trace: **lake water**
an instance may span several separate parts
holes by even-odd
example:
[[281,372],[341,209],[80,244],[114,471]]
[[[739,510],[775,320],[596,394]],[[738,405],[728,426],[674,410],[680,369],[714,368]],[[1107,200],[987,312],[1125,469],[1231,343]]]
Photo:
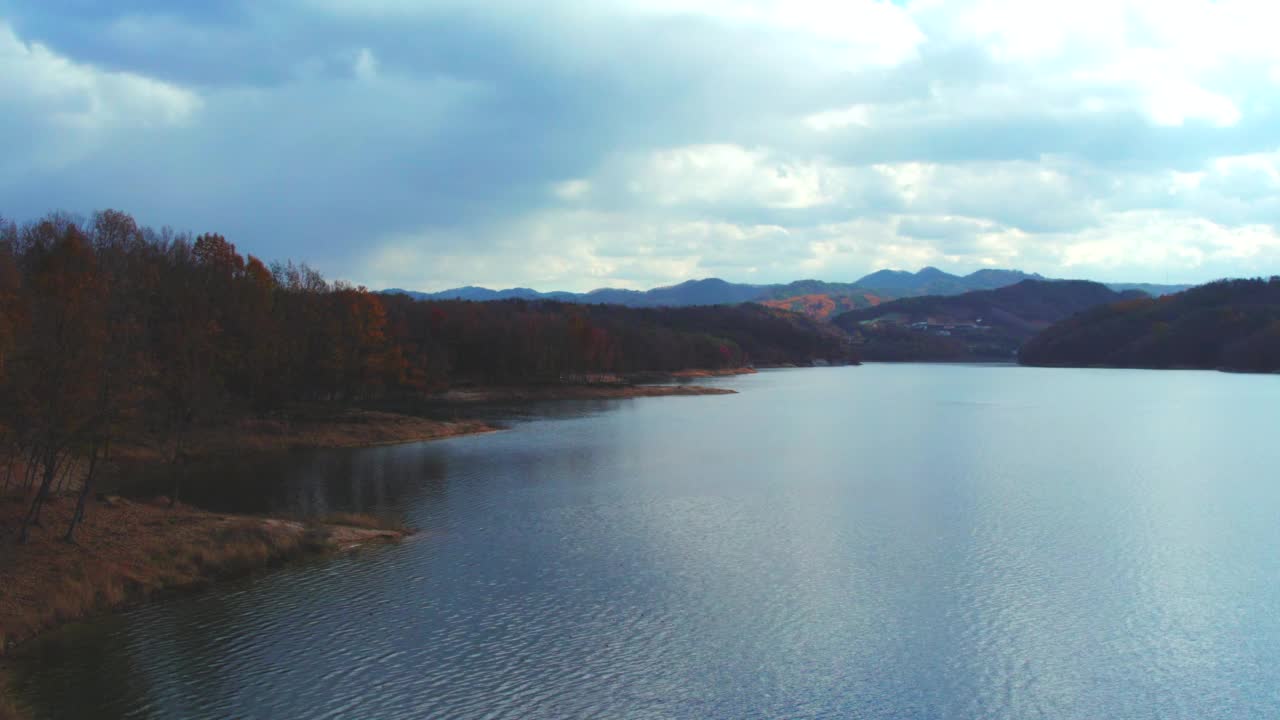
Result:
[[424,444],[297,456],[277,464],[270,504],[312,510],[345,507],[399,512],[424,532],[403,544],[295,566],[51,635],[18,669],[22,692],[48,718],[1080,718],[1276,718],[1280,711],[1280,376],[930,365],[869,365],[861,367],[778,371],[720,381],[741,394],[559,406],[555,416],[522,418],[508,432]]

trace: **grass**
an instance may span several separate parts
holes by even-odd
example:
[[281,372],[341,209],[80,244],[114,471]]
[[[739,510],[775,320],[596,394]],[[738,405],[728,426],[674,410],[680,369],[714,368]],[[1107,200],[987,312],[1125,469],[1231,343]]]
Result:
[[[0,544],[0,600],[0,649],[72,620],[144,600],[163,591],[202,586],[216,580],[244,575],[303,555],[361,544],[368,540],[397,538],[404,534],[403,526],[391,520],[347,513],[309,523],[273,518],[209,513],[180,504],[172,509],[161,499],[151,503],[114,499],[110,504],[92,504],[73,545],[61,539],[75,502],[70,498],[54,498],[45,510],[44,527],[34,529],[29,545],[16,546],[10,533]],[[0,502],[0,527],[15,528],[24,502]]]
[[367,513],[335,512],[314,518],[308,521],[314,525],[327,526],[341,526],[371,530],[375,530],[399,532],[407,532],[408,528],[401,519],[387,516]]
[[[247,418],[219,427],[200,430],[188,439],[187,452],[193,457],[215,457],[247,452],[278,451],[303,448],[332,448],[363,447],[420,441],[494,431],[494,427],[476,420],[445,421],[395,413],[360,410],[346,410],[326,413],[314,409],[289,419]],[[138,437],[119,441],[113,447],[113,457],[127,463],[151,463],[164,461],[168,447],[156,437]]]
[[0,720],[25,720],[28,716],[9,696],[9,692],[2,673],[0,673]]
[[[0,589],[0,656],[12,646],[59,625],[113,609],[141,602],[162,593],[205,586],[215,581],[240,576],[302,556],[400,538],[408,532],[398,520],[366,514],[338,513],[305,522],[284,519],[211,513],[180,504],[170,509],[163,497],[151,502],[135,502],[114,498],[108,503],[92,503],[72,545],[61,540],[75,503],[72,497],[52,497],[44,510],[43,527],[34,528],[29,544],[16,546],[14,531],[27,504],[22,498],[0,497]],[[26,715],[8,693],[0,667],[0,720],[22,720]]]

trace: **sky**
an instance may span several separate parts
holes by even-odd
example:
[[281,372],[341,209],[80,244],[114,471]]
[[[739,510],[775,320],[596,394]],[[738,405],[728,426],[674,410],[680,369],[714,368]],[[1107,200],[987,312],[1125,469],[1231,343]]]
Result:
[[877,0],[296,0],[178,3],[162,0],[0,0],[0,216],[25,222],[55,209],[85,215],[106,207],[130,212],[143,224],[222,233],[245,254],[308,262],[329,276],[369,286],[435,290],[467,284],[581,291],[603,286],[646,288],[705,276],[760,284],[810,278],[847,282],[875,269],[937,267],[958,273],[994,267],[1111,281],[1189,282],[1280,273],[1280,3],[1270,0],[881,1]]

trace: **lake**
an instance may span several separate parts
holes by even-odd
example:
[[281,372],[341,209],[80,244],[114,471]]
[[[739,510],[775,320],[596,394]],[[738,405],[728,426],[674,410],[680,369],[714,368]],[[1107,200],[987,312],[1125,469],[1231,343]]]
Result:
[[276,457],[244,472],[236,490],[203,492],[205,502],[244,503],[246,477],[266,510],[316,512],[345,508],[399,513],[423,532],[401,544],[298,565],[60,631],[37,644],[16,670],[21,692],[47,718],[1088,718],[1273,718],[1280,715],[1280,377],[1195,372],[1040,369],[1008,366],[870,365],[768,372],[716,381],[740,394],[556,405],[553,412],[529,411],[502,433],[411,445]]

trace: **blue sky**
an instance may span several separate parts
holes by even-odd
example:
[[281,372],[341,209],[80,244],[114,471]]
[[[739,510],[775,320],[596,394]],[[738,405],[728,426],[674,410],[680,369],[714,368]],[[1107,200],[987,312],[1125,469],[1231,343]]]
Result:
[[111,206],[152,225],[224,233],[244,251],[269,259],[305,259],[329,275],[376,287],[435,289],[465,284],[581,290],[602,286],[649,287],[710,275],[743,282],[850,280],[875,269],[1016,267],[1053,276],[1160,282],[1280,273],[1280,6],[1269,0],[956,1],[605,0],[282,0],[278,2],[174,3],[160,0],[0,2],[0,216],[27,221],[55,208],[83,214]]

